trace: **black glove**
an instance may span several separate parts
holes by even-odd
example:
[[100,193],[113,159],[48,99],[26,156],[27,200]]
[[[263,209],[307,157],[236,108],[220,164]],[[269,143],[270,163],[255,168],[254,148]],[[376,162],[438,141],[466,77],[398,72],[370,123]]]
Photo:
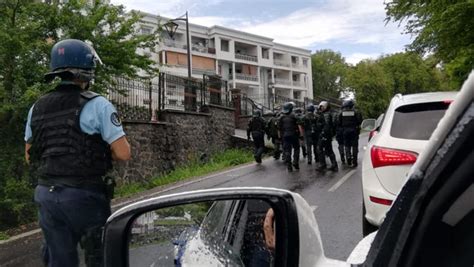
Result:
[[249,134],[247,137],[247,141],[248,139],[250,142],[251,138]]

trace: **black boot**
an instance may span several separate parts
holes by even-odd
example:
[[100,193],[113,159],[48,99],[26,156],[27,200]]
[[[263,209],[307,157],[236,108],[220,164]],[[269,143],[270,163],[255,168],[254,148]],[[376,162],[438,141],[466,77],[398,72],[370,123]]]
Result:
[[295,170],[299,170],[299,164],[297,163],[293,163],[293,165],[295,169]]
[[336,160],[334,156],[331,156],[330,158],[331,164],[332,165],[328,168],[332,171],[338,171],[338,165]]
[[324,164],[319,164],[319,166],[315,169],[318,171],[322,171],[326,170],[327,166]]
[[344,164],[346,163],[345,157],[342,155],[341,156],[341,163]]
[[292,167],[291,163],[287,165],[287,168],[288,172],[292,172],[293,171],[293,167]]

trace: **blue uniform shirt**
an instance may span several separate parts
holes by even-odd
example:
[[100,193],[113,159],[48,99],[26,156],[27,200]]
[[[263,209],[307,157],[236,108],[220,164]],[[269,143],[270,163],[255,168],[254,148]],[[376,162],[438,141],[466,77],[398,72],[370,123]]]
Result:
[[[110,144],[125,135],[121,124],[118,118],[116,109],[107,99],[101,96],[97,96],[86,103],[80,115],[80,127],[83,132],[91,135],[94,134],[101,134],[103,140]],[[33,105],[29,110],[25,133],[25,142],[29,143],[32,136],[32,131],[30,125],[33,107]]]

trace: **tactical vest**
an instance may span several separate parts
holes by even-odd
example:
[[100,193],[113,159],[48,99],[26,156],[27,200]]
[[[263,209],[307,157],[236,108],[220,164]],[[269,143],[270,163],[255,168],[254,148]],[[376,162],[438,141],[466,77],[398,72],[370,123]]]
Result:
[[267,124],[268,134],[272,137],[278,137],[278,119],[277,117],[274,117],[270,118]]
[[356,111],[353,109],[343,109],[340,114],[340,121],[341,127],[346,128],[350,128],[357,127],[358,125],[358,123],[356,115]]
[[285,114],[281,116],[279,121],[280,125],[280,131],[282,132],[282,136],[286,137],[287,136],[296,136],[298,132],[297,121],[297,119],[294,114]]
[[251,132],[256,131],[260,132],[264,132],[265,128],[265,122],[262,118],[258,117],[255,117],[251,119],[249,123],[249,127]]
[[311,113],[307,113],[303,118],[304,123],[304,127],[305,133],[311,133],[313,134],[318,132],[317,125],[317,118],[315,114]]
[[92,92],[82,91],[76,86],[70,85],[60,85],[53,91],[40,98],[34,105],[31,119],[32,139],[30,153],[31,164],[40,184],[49,185],[60,184],[77,187],[85,187],[102,184],[102,178],[111,167],[111,154],[109,145],[103,140],[100,134],[89,135],[83,132],[80,127],[80,114],[86,103],[99,95]]

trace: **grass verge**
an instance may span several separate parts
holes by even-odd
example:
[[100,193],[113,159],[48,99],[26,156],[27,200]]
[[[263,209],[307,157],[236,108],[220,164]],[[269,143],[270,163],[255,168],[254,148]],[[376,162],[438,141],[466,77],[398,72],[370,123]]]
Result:
[[230,149],[225,151],[217,153],[210,158],[208,162],[202,163],[197,160],[193,160],[187,165],[179,167],[167,174],[152,178],[148,183],[132,183],[118,186],[115,191],[115,197],[123,197],[135,194],[155,187],[164,185],[187,179],[193,177],[204,175],[213,172],[252,161],[254,157],[250,151],[241,149]]
[[0,230],[0,240],[5,240],[9,239],[9,235],[4,232],[1,232]]

